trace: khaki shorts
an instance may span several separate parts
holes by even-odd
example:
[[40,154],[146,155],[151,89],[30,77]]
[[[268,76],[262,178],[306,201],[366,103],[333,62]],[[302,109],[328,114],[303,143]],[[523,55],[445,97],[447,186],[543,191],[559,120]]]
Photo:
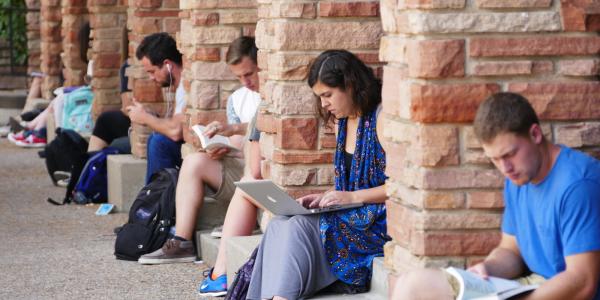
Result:
[[206,197],[212,198],[218,201],[230,201],[235,191],[236,187],[233,182],[239,181],[242,178],[244,169],[244,160],[242,159],[231,157],[226,156],[221,160],[222,166],[222,182],[220,187],[216,192],[211,188],[207,185],[205,185]]
[[[544,277],[535,273],[531,273],[530,275],[517,278],[513,279],[523,285],[541,284],[547,280]],[[451,275],[442,268],[447,279],[449,284],[452,288],[453,292],[453,295],[456,300],[460,291],[460,285],[458,281]]]

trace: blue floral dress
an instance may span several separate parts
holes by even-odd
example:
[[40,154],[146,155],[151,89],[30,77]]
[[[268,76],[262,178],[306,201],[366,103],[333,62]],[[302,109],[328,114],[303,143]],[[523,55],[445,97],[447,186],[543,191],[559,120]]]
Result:
[[[322,214],[320,220],[320,231],[327,258],[332,268],[332,272],[342,281],[348,284],[359,285],[366,285],[370,280],[373,257],[383,256],[383,246],[390,239],[387,233],[385,204],[367,204],[358,208]],[[360,118],[357,130],[356,145],[350,169],[347,169],[344,162],[345,144],[347,133],[347,119],[340,119],[338,125],[338,132],[336,149],[334,161],[335,175],[335,189],[339,191],[353,191],[372,188],[383,185],[387,177],[385,173],[386,162],[385,153],[377,137],[376,130],[377,110]]]

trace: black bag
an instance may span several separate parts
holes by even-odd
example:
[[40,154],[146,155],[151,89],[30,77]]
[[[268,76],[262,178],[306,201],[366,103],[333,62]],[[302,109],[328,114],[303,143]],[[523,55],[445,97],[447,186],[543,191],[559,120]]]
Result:
[[231,285],[228,289],[227,294],[225,300],[245,300],[248,291],[252,273],[257,254],[258,247],[254,249],[254,250],[246,263],[244,263],[236,273]]
[[117,234],[114,253],[117,259],[137,261],[140,256],[154,251],[162,247],[168,238],[171,226],[175,226],[175,193],[178,176],[178,169],[167,168],[152,175],[149,183],[141,190],[130,208],[128,221]]
[[72,130],[57,128],[56,131],[56,137],[52,142],[46,145],[44,151],[47,170],[53,183],[56,185],[57,180],[55,177],[54,172],[58,171],[71,172],[74,164],[82,160],[85,162],[87,155],[88,142],[84,139],[76,132]]
[[54,185],[57,185],[58,180],[55,176],[55,171],[62,171],[70,174],[70,179],[65,196],[61,204],[60,203],[48,197],[48,202],[59,205],[71,202],[72,193],[82,170],[88,158],[87,148],[89,143],[84,139],[75,131],[67,129],[57,128],[55,138],[52,142],[45,146],[44,154],[47,170]]

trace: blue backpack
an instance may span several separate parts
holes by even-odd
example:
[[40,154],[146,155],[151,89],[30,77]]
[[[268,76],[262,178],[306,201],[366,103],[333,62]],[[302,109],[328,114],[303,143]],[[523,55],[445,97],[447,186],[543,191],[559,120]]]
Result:
[[83,135],[91,134],[93,129],[93,122],[91,110],[92,110],[92,104],[94,96],[90,86],[84,86],[66,94],[65,94],[61,127],[64,129],[71,129]]
[[78,204],[97,203],[102,203],[107,202],[107,156],[113,154],[118,154],[119,152],[116,148],[108,147],[96,153],[88,159],[78,180],[73,192],[73,201]]

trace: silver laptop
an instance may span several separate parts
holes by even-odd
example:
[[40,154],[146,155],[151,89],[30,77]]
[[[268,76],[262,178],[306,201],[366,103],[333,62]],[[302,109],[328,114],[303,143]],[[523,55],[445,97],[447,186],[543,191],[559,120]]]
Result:
[[257,181],[237,182],[233,183],[247,194],[253,198],[273,214],[287,216],[314,214],[358,207],[363,206],[360,203],[344,205],[337,205],[321,208],[305,208],[293,198],[270,180],[255,180]]

